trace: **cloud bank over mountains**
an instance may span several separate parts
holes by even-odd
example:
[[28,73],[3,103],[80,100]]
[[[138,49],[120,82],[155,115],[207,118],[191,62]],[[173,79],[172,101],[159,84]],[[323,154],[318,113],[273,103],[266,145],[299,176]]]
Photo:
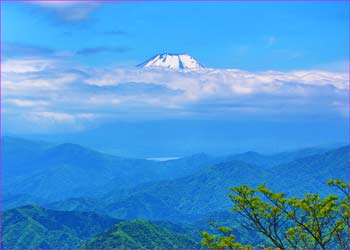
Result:
[[160,68],[111,68],[89,67],[58,58],[10,58],[2,62],[3,111],[8,124],[25,123],[34,130],[49,130],[59,126],[66,130],[83,129],[90,124],[107,120],[133,120],[191,118],[206,118],[244,119],[248,118],[279,119],[296,116],[325,116],[348,117],[348,77],[346,73],[333,72],[324,70],[278,71],[251,72],[237,69],[219,69],[207,68],[176,70]]

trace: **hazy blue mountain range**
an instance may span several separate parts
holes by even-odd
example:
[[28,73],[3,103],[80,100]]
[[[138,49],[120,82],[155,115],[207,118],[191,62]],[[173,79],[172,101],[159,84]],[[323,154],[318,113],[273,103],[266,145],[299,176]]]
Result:
[[[204,154],[195,155],[172,161],[162,162],[140,159],[135,159],[112,156],[77,145],[68,143],[49,147],[48,146],[20,139],[7,137],[3,142],[3,149],[4,160],[3,165],[4,179],[3,188],[4,192],[10,195],[18,194],[35,196],[45,200],[55,200],[86,195],[96,195],[117,188],[123,188],[132,187],[145,182],[167,179],[172,179],[191,174],[199,169],[217,161],[217,159],[208,156]],[[20,160],[16,157],[16,151],[18,156]]]
[[[168,161],[160,162],[148,160],[119,157],[103,153],[74,144],[68,143],[56,145],[12,137],[3,137],[3,190],[5,194],[4,208],[9,208],[30,203],[29,195],[33,197],[32,201],[37,204],[77,197],[88,196],[96,196],[117,189],[128,189],[144,183],[165,180],[172,180],[194,174],[210,165],[236,160],[247,162],[265,168],[287,162],[301,155],[312,154],[316,152],[322,152],[326,149],[310,149],[306,151],[296,151],[272,155],[264,155],[254,152],[225,156],[211,156],[203,153]],[[17,200],[10,198],[17,196]]]
[[291,195],[298,194],[302,194],[306,192],[316,192],[322,194],[326,194],[331,190],[332,192],[336,191],[331,189],[325,184],[329,179],[341,179],[346,182],[350,182],[350,173],[349,169],[350,163],[350,150],[349,146],[346,146],[319,154],[317,154],[294,160],[294,161],[274,167],[271,170],[273,174],[269,179],[270,186],[275,190],[282,190]]
[[247,152],[230,156],[227,157],[226,161],[230,159],[240,160],[248,163],[263,167],[270,167],[277,166],[281,164],[290,162],[297,159],[309,156],[326,152],[337,147],[332,147],[316,147],[308,148],[292,151],[278,153],[272,154],[262,154],[252,151]]
[[287,191],[287,195],[301,195],[306,192],[317,192],[323,194],[335,191],[326,186],[326,181],[331,178],[336,179],[349,180],[349,174],[348,170],[349,162],[348,155],[349,147],[343,147],[323,153],[298,159],[286,164],[267,169],[239,161],[224,162],[210,166],[191,175],[173,180],[167,180],[143,184],[133,188],[124,190],[116,190],[99,197],[91,198],[78,198],[50,204],[49,206],[56,209],[97,211],[118,218],[131,219],[142,218],[154,220],[189,221],[196,219],[200,216],[212,212],[230,209],[230,202],[227,197],[230,187],[245,184],[254,186],[264,183],[275,191]]
[[24,205],[35,204],[46,204],[50,202],[46,200],[38,197],[33,196],[29,194],[15,194],[15,192],[11,193],[2,193],[1,197],[1,201],[2,209],[7,209],[19,207]]
[[[212,156],[204,154],[199,154],[174,160],[160,162],[148,160],[118,157],[103,153],[70,143],[54,145],[7,137],[3,142],[4,166],[4,208],[10,208],[26,204],[40,204],[54,209],[68,210],[94,211],[107,214],[117,218],[130,219],[144,218],[155,220],[169,220],[173,221],[195,219],[199,215],[226,209],[230,206],[227,198],[228,188],[243,184],[257,185],[265,182],[277,191],[286,190],[292,194],[300,194],[305,191],[317,191],[321,185],[321,191],[326,190],[324,184],[328,178],[348,179],[346,169],[348,162],[346,147],[328,151],[323,148],[312,148],[269,155],[265,155],[254,152],[224,156]],[[15,156],[18,150],[22,157],[19,165]]]
[[35,164],[27,164],[35,159],[40,156],[41,153],[50,147],[49,143],[38,141],[33,141],[15,137],[5,136],[1,138],[2,142],[2,157],[3,171],[2,173],[5,180],[9,178],[8,177],[12,179],[18,175],[22,175],[29,174],[35,170],[36,168]]
[[[327,148],[310,148],[267,155],[251,151],[245,153],[214,156],[201,153],[173,160],[157,161],[119,157],[69,143],[55,145],[50,143],[33,141],[6,136],[3,140],[3,165],[4,181],[2,203],[4,209],[14,208],[3,212],[3,247],[10,248],[37,247],[41,248],[64,247],[131,247],[146,248],[159,247],[180,248],[197,247],[200,239],[199,232],[213,230],[207,224],[212,220],[233,227],[237,236],[241,242],[259,244],[263,242],[259,236],[240,227],[239,219],[234,217],[229,211],[231,204],[228,198],[229,188],[243,184],[254,186],[264,183],[275,191],[286,191],[288,195],[301,195],[306,192],[316,192],[322,195],[335,191],[326,186],[326,180],[331,179],[349,180],[349,147]],[[41,204],[34,206],[25,204]]]

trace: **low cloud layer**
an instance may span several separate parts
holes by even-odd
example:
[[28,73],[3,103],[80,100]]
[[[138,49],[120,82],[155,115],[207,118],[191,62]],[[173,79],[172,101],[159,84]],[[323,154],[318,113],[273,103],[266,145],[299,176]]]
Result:
[[67,126],[71,129],[81,129],[91,123],[107,120],[150,119],[185,118],[213,118],[224,117],[228,119],[254,118],[261,117],[265,119],[281,119],[292,116],[325,116],[346,117],[348,113],[348,74],[319,70],[279,72],[275,71],[251,72],[234,69],[210,69],[179,71],[160,69],[118,68],[99,68],[87,67],[56,59],[34,58],[21,59],[17,58],[2,61],[2,70],[3,106],[5,117],[9,124],[26,122],[28,126],[44,127],[48,130],[52,127]]
[[97,2],[91,2],[69,1],[64,1],[66,2],[58,1],[34,1],[30,3],[42,8],[52,14],[56,15],[58,18],[68,22],[78,22],[86,19],[101,5]]

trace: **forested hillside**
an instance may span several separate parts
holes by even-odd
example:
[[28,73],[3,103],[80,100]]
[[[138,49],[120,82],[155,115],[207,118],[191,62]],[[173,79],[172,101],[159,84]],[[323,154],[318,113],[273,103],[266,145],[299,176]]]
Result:
[[[3,248],[44,247],[50,248],[65,247],[93,247],[179,248],[198,247],[201,239],[200,233],[205,230],[214,234],[215,230],[207,223],[216,221],[222,225],[232,227],[237,240],[242,243],[258,244],[267,242],[260,235],[241,227],[241,219],[229,213],[232,203],[228,197],[231,188],[243,185],[254,187],[264,183],[274,191],[283,191],[289,196],[302,196],[305,192],[318,193],[323,197],[331,193],[325,184],[330,179],[349,180],[349,146],[329,150],[316,148],[266,155],[253,152],[223,156],[212,156],[200,154],[163,162],[148,160],[117,157],[72,144],[51,145],[43,142],[34,142],[12,138],[6,138],[5,142],[4,173],[5,177],[3,199],[3,235],[2,244]],[[16,162],[16,153],[21,156],[21,161]]]

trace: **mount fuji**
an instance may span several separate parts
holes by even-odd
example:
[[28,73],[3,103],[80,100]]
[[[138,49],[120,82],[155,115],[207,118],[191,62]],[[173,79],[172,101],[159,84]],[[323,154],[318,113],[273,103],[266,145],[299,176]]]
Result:
[[191,56],[187,54],[170,54],[164,53],[166,54],[160,54],[156,55],[138,66],[144,68],[158,67],[159,68],[166,68],[175,70],[190,69],[201,69],[205,67],[199,62]]

